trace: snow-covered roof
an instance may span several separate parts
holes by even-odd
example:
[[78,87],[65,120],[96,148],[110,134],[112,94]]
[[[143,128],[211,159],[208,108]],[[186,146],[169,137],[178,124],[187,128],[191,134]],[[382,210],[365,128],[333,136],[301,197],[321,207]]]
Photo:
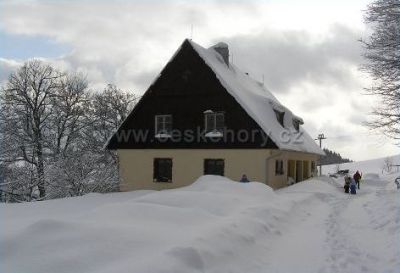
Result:
[[[274,95],[259,82],[253,79],[248,75],[232,64],[226,65],[222,57],[218,52],[214,50],[215,46],[206,49],[192,41],[188,41],[199,55],[212,70],[222,85],[227,91],[258,124],[269,136],[280,149],[285,150],[291,150],[319,154],[324,154],[320,148],[304,129],[300,127],[301,136],[297,135],[288,136],[287,132],[297,132],[293,125],[293,119],[297,120],[303,125],[303,120],[299,117],[294,115],[291,111],[280,103]],[[284,113],[284,129],[278,121],[274,110]],[[217,47],[221,45],[228,46],[224,43],[218,43]]]

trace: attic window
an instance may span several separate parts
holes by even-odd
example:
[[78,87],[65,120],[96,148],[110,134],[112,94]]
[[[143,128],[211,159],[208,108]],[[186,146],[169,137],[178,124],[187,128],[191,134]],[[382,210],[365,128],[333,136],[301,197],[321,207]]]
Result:
[[208,110],[204,112],[205,122],[205,128],[206,136],[215,137],[221,137],[223,136],[224,126],[224,113],[222,112],[214,112],[210,110]]
[[300,121],[295,119],[293,119],[293,125],[296,131],[299,131],[300,125]]
[[172,115],[156,115],[155,118],[155,136],[160,138],[165,137],[170,137],[172,129]]
[[274,110],[277,120],[281,125],[283,128],[284,126],[284,114],[286,113],[282,112],[278,111],[279,110]]

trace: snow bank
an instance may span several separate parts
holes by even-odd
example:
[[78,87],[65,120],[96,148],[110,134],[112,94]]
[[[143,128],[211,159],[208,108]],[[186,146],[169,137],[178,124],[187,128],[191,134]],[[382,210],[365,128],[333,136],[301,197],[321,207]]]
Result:
[[[0,204],[1,225],[0,236],[0,263],[2,272],[97,272],[241,272],[341,272],[337,270],[321,271],[321,268],[336,267],[334,257],[351,255],[351,249],[341,249],[338,245],[343,232],[355,236],[354,230],[373,238],[376,232],[383,236],[379,251],[371,256],[366,250],[353,259],[356,261],[370,255],[369,266],[383,266],[390,269],[397,268],[395,245],[391,239],[394,233],[399,231],[399,216],[394,220],[393,213],[400,207],[393,201],[396,196],[395,190],[383,188],[378,192],[386,202],[380,202],[376,194],[360,195],[355,212],[341,216],[344,208],[356,199],[343,194],[342,189],[331,179],[326,178],[309,180],[274,192],[271,188],[259,182],[237,183],[226,178],[215,176],[203,176],[190,186],[178,189],[161,191],[143,191],[108,194],[93,194],[81,197],[22,204]],[[370,223],[362,227],[354,227],[350,217],[353,213],[361,217],[361,221]],[[367,208],[372,214],[365,218],[361,211]],[[343,272],[369,272],[357,269]],[[341,225],[341,217],[350,218]],[[379,272],[396,272],[392,270],[383,270]],[[345,229],[334,233],[339,227]],[[352,241],[347,237],[346,242]]]
[[4,272],[192,272],[213,268],[229,268],[228,260],[235,259],[246,265],[251,262],[243,255],[243,251],[252,251],[259,236],[280,236],[279,230],[275,227],[279,221],[291,207],[290,203],[282,202],[270,187],[260,183],[235,183],[226,178],[214,176],[204,176],[190,186],[181,189],[161,191],[144,191],[104,195],[96,194],[80,197],[26,204],[0,204],[0,214],[8,220],[3,221],[0,236],[0,263]]

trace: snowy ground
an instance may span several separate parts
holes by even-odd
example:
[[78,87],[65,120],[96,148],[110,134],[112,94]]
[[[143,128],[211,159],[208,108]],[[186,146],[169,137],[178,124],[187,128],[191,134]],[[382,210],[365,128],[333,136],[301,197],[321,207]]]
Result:
[[[343,170],[348,169],[353,173],[358,170],[364,173],[370,173],[382,175],[387,175],[387,173],[383,170],[385,165],[385,159],[388,158],[390,159],[393,165],[400,165],[400,155],[392,156],[374,159],[357,162],[353,162],[340,164],[335,164],[322,166],[322,174],[325,175],[336,172],[338,167]],[[393,171],[399,171],[400,168],[393,167]]]
[[83,197],[24,204],[0,204],[1,225],[0,234],[0,271],[20,273],[33,272],[174,272],[264,272],[306,273],[369,272],[400,272],[400,191],[395,190],[394,177],[400,173],[382,176],[367,174],[356,197],[342,192],[342,180],[325,178],[309,180],[275,192],[261,183],[236,183],[224,178],[213,176],[202,177],[191,186],[179,189],[159,192],[142,191],[101,195],[91,194]]

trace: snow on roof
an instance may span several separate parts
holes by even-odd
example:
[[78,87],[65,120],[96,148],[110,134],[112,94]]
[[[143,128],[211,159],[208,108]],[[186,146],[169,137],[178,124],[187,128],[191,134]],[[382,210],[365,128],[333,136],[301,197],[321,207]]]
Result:
[[[301,137],[293,136],[288,142],[289,136],[284,132],[296,132],[293,123],[293,119],[300,121],[303,125],[303,120],[299,117],[294,115],[289,109],[282,105],[272,93],[265,88],[263,84],[255,80],[232,64],[226,65],[222,57],[214,48],[221,46],[228,46],[224,43],[220,43],[208,49],[206,49],[192,41],[188,41],[199,55],[213,71],[218,79],[225,88],[269,136],[280,149],[285,150],[291,150],[319,154],[323,155],[324,153],[320,148],[304,129],[300,127]],[[277,120],[274,110],[284,113],[284,124],[286,131]]]

